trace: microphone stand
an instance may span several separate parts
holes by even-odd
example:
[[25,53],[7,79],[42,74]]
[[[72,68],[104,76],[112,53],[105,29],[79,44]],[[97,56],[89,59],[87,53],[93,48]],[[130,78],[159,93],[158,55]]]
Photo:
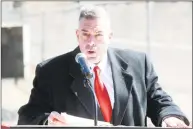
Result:
[[90,79],[87,79],[89,78],[85,76],[84,83],[89,90],[92,94],[93,103],[94,111],[95,111],[94,114],[94,126],[97,126],[98,116],[98,109],[97,105],[98,105],[96,96],[94,90],[94,85],[93,87],[90,81]]

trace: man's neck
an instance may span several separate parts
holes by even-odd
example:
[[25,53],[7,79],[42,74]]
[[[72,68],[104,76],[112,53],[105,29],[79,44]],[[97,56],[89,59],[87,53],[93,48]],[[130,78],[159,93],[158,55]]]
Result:
[[107,59],[107,54],[105,54],[101,60],[97,63],[93,64],[94,63],[90,63],[90,65],[92,69],[96,66],[100,66],[98,67],[102,70],[105,69],[106,63],[107,65],[108,57]]

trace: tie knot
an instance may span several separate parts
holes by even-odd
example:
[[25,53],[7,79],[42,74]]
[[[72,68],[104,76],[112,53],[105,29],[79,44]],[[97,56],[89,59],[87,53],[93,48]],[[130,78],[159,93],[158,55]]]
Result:
[[98,74],[99,76],[100,72],[100,68],[97,66],[95,66],[93,70],[94,70],[95,74]]

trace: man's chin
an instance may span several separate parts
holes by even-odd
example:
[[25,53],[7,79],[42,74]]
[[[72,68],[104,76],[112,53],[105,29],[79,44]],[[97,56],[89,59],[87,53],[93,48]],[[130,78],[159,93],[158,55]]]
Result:
[[90,57],[86,59],[88,60],[88,61],[93,64],[98,64],[100,61],[95,57]]

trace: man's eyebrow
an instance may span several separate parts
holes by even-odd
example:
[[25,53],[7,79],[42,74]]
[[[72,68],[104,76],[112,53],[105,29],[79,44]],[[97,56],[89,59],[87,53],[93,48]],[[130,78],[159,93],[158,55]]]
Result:
[[[95,33],[102,33],[104,32],[99,30],[97,31],[96,29]],[[82,29],[80,30],[84,32],[90,32],[88,30]]]
[[86,32],[88,32],[88,30],[82,29],[81,30],[81,31]]
[[94,33],[103,33],[103,31],[97,31]]

